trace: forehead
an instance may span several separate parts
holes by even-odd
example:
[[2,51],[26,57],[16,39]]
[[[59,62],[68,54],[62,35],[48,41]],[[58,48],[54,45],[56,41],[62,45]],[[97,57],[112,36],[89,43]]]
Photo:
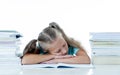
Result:
[[63,39],[65,38],[59,37],[55,39],[48,47],[49,50],[54,50],[61,47],[66,41]]

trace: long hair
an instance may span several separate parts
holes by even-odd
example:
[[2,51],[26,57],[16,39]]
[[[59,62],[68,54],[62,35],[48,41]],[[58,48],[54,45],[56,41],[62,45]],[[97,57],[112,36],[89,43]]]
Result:
[[62,28],[60,28],[60,27],[57,23],[53,22],[51,22],[50,24],[49,22],[49,27],[54,28],[57,30],[61,33],[62,33],[63,38],[65,39],[68,44],[74,47],[80,48],[80,49],[84,50],[83,47],[79,44],[81,43],[77,41],[72,38],[68,37],[64,32]]
[[36,44],[37,40],[36,39],[32,39],[25,47],[23,51],[23,56],[21,58],[26,54],[32,53],[37,54],[39,53],[39,51],[37,47],[36,48]]

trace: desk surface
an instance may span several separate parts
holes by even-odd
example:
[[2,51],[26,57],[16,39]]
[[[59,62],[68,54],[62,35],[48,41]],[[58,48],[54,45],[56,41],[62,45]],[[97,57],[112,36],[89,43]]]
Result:
[[82,68],[84,67],[80,68],[25,68],[21,67],[21,66],[18,62],[17,64],[13,62],[13,64],[11,63],[8,64],[4,63],[0,63],[0,75],[120,75],[120,65],[93,65],[96,67],[92,68]]
[[21,59],[11,56],[12,57],[8,56],[4,57],[6,56],[1,56],[0,59],[0,75],[120,75],[120,65],[94,65],[94,67],[90,68],[91,67],[85,68],[87,67],[75,68],[36,68],[38,67],[34,68],[27,68],[21,67],[20,60]]

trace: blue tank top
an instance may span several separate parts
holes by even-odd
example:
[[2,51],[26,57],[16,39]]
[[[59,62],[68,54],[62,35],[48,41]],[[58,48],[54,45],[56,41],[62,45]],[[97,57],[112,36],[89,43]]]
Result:
[[68,55],[76,55],[76,53],[77,53],[79,49],[75,47],[69,46],[68,51]]

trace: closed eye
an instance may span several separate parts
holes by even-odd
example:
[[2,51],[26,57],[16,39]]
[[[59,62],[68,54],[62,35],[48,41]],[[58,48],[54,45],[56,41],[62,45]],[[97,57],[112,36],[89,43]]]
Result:
[[65,44],[62,46],[65,47],[67,45]]
[[62,50],[60,48],[56,53],[58,53]]
[[[66,45],[67,44],[63,44],[62,48],[63,46],[63,49]],[[56,52],[58,53],[62,50],[60,49]]]

